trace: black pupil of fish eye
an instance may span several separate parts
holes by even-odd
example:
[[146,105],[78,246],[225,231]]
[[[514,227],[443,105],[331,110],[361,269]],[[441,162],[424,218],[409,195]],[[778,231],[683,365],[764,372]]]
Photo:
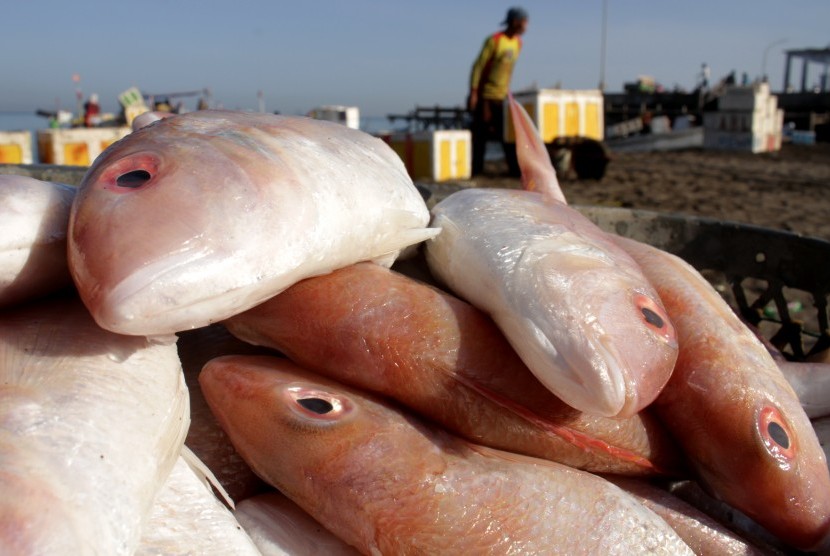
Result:
[[116,182],[118,186],[128,188],[139,188],[152,178],[151,174],[145,170],[135,170],[121,175],[117,178]]
[[786,449],[788,449],[790,444],[788,434],[780,424],[776,422],[770,422],[768,425],[768,432],[770,436],[777,444]]
[[321,415],[325,414],[333,410],[333,405],[328,401],[318,398],[305,398],[297,400],[300,405],[313,412]]
[[663,319],[656,313],[647,307],[642,307],[641,311],[647,323],[657,328],[662,328],[665,324]]

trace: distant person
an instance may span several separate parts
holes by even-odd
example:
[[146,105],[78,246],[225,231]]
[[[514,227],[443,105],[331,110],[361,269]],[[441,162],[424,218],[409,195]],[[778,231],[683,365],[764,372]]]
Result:
[[483,172],[486,145],[489,140],[501,141],[505,154],[505,158],[511,175],[518,176],[519,170],[514,146],[507,145],[503,139],[504,123],[504,102],[510,90],[510,84],[514,67],[518,59],[522,46],[521,36],[525,33],[528,21],[528,14],[523,8],[513,7],[508,10],[506,18],[502,23],[504,29],[487,37],[472,68],[467,106],[473,117],[471,130],[473,155],[472,174],[477,176]]
[[87,101],[84,105],[84,127],[92,127],[97,126],[100,122],[100,108],[98,96],[96,93],[92,93]]
[[710,78],[711,72],[710,68],[707,63],[704,62],[701,67],[701,79],[700,86],[702,90],[707,91],[709,87]]

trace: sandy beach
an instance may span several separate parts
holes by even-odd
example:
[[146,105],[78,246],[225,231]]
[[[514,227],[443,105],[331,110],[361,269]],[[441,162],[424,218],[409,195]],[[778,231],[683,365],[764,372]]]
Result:
[[[614,153],[602,180],[578,180],[573,171],[559,177],[562,189],[571,204],[627,207],[707,217],[757,225],[830,240],[830,144],[820,143],[812,146],[785,144],[780,152],[755,154],[695,149],[669,152],[631,153]],[[521,187],[519,180],[506,176],[506,167],[501,160],[486,164],[486,175],[458,183],[466,187]]]

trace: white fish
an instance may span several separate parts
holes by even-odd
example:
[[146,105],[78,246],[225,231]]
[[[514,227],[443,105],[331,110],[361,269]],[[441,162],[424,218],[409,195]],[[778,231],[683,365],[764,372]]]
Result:
[[15,175],[0,175],[0,308],[38,297],[71,284],[71,278],[67,269],[66,240],[70,209],[76,190],[72,186]]
[[156,498],[135,556],[181,556],[201,554],[213,554],[225,556],[259,556],[259,550],[242,528],[232,512],[219,501],[197,472],[191,468],[184,457],[179,457],[168,479]]
[[358,556],[359,552],[329,531],[288,498],[278,492],[269,492],[246,499],[239,503],[235,513],[236,517],[256,544],[263,556]]
[[[678,352],[674,329],[657,295],[637,264],[598,227],[560,200],[561,194],[546,150],[530,147],[540,141],[530,123],[517,126],[517,146],[524,181],[531,190],[469,189],[452,194],[434,207],[432,225],[443,229],[440,235],[426,243],[426,257],[432,273],[462,298],[491,315],[526,365],[547,388],[568,404],[586,413],[608,417],[633,415],[654,400],[670,376]],[[514,101],[514,123],[528,118],[525,113],[517,114]]]
[[224,111],[200,111],[161,119],[131,133],[99,156],[84,178],[71,212],[68,245],[70,271],[85,303],[101,327],[124,334],[164,334],[200,327],[250,308],[304,278],[369,259],[390,266],[400,251],[438,233],[428,228],[428,209],[397,154],[380,139],[339,124],[306,118]]
[[149,342],[145,337],[121,336],[99,329],[79,300],[53,300],[6,311],[0,320],[0,466],[0,548],[1,554],[133,554],[155,497],[171,471],[184,440],[188,425],[188,397],[174,343]]

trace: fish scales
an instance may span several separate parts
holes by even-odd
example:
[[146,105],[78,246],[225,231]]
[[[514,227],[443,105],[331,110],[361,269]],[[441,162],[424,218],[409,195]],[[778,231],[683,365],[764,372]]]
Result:
[[148,338],[118,335],[99,329],[78,299],[51,299],[5,312],[0,320],[0,372],[3,386],[0,390],[0,515],[0,554],[70,553],[75,554],[133,554],[154,499],[176,461],[189,424],[188,397],[174,343],[149,342]]

